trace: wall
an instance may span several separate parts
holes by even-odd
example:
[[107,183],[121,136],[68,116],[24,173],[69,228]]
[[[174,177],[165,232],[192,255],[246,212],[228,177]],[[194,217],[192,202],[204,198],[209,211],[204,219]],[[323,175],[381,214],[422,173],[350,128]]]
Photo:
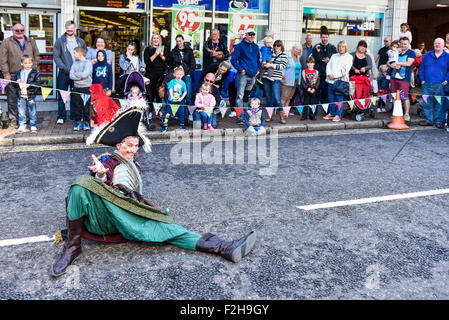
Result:
[[409,11],[409,19],[408,23],[412,28],[412,37],[417,40],[413,43],[415,48],[420,42],[425,42],[427,50],[433,50],[433,44],[434,40],[438,37],[445,39],[445,35],[449,32],[449,8],[440,8],[436,9],[427,10]]
[[290,50],[291,47],[300,43],[302,27],[302,22],[303,0],[284,0],[282,1],[270,0],[270,15],[269,19],[270,25],[269,29],[275,33],[275,39],[279,39],[283,40],[286,50]]

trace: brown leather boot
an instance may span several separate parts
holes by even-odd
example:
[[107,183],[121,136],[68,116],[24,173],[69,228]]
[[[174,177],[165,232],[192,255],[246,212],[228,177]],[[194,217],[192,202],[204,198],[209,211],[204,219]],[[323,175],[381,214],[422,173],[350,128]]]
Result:
[[63,250],[58,260],[54,263],[52,267],[52,271],[51,275],[54,277],[58,277],[65,273],[67,268],[81,253],[81,243],[83,227],[84,217],[74,220],[70,220],[66,216],[66,221],[68,229],[68,233],[67,238],[65,242]]
[[279,110],[280,122],[280,123],[285,124],[286,122],[284,114],[284,112],[282,109],[280,112]]
[[256,235],[254,231],[252,231],[246,235],[238,240],[230,241],[224,241],[219,238],[215,235],[211,233],[208,233],[202,236],[197,243],[196,250],[203,252],[211,253],[219,255],[228,260],[237,263],[252,250],[256,240]]

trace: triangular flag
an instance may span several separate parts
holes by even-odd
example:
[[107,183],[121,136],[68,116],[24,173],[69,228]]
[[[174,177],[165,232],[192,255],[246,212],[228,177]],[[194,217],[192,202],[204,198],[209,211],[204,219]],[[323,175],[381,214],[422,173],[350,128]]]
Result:
[[205,111],[208,116],[209,118],[210,116],[213,111],[213,107],[206,106],[205,109]]
[[391,94],[393,98],[394,101],[396,98],[397,93],[391,93]]
[[377,101],[377,97],[371,97],[371,102],[374,106],[375,105]]
[[422,97],[425,103],[427,103],[428,97],[430,96],[426,95],[422,95]]
[[359,99],[359,101],[362,107],[366,106],[365,105],[365,103],[366,99]]
[[175,116],[180,106],[178,105],[170,105],[171,107],[172,112],[172,116]]
[[274,108],[272,107],[267,107],[266,110],[268,114],[269,118],[272,118]]
[[323,104],[321,105],[323,109],[325,112],[326,113],[327,113],[329,108],[329,104]]
[[90,95],[86,94],[81,94],[81,95],[84,105],[86,105],[86,104],[89,100],[90,99]]
[[441,104],[441,96],[434,96],[438,103]]
[[301,106],[298,106],[296,107],[300,115],[302,115],[303,109],[305,107]]
[[290,110],[291,107],[283,107],[284,116],[287,117],[288,117]]
[[350,100],[352,101],[348,101],[348,103],[351,111],[352,109],[353,111],[354,105],[354,100]]
[[384,95],[382,95],[381,98],[386,105],[387,97],[389,95],[386,94]]
[[220,111],[222,118],[224,118],[224,116],[226,113],[228,109],[228,107],[223,107],[219,109],[221,110]]
[[159,114],[158,113],[162,106],[162,103],[153,103],[153,107],[155,111],[155,114]]
[[45,87],[41,87],[42,96],[44,101],[45,101],[48,96],[52,91],[52,88]]
[[315,113],[316,109],[316,105],[310,105],[310,109],[311,108],[313,113]]
[[59,90],[59,92],[64,103],[66,103],[68,98],[70,95],[70,91]]
[[192,115],[194,111],[196,108],[195,106],[188,106],[188,110],[190,115]]
[[9,84],[10,80],[2,79],[0,79],[0,85],[2,94],[5,94],[5,87]]
[[18,83],[21,91],[22,95],[25,95],[26,97],[27,93],[27,88],[31,85],[26,83],[20,82]]
[[236,113],[237,113],[237,115],[240,119],[240,116],[242,112],[243,108],[234,108]]
[[126,108],[127,103],[127,99],[119,99],[120,103],[120,105],[123,107],[121,108]]
[[344,102],[336,102],[336,104],[338,108],[339,112],[341,110],[343,103]]

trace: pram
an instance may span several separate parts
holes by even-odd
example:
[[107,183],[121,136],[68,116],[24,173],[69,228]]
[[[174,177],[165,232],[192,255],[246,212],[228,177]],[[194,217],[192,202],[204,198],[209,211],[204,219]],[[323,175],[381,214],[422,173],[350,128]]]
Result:
[[[349,80],[353,83],[355,88],[353,95],[350,95],[350,97],[354,102],[353,108],[352,112],[354,112],[356,121],[362,121],[364,116],[367,114],[374,118],[373,106],[370,99],[371,95],[371,82],[369,78],[365,76],[352,76]],[[359,99],[365,99],[364,103]]]
[[[135,86],[139,88],[142,96],[146,102],[146,87],[145,80],[142,74],[136,71],[132,71],[127,77],[125,82],[124,91],[124,95],[127,100],[130,93],[131,88]],[[152,122],[153,114],[152,112],[153,108],[152,104],[148,105],[147,104],[143,107],[142,122],[146,125],[147,129],[151,131],[155,129],[155,125],[150,122]]]

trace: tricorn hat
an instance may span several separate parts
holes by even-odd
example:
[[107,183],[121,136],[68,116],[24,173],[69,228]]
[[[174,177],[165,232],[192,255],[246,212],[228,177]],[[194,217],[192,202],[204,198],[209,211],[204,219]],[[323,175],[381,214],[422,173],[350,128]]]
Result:
[[139,146],[143,146],[144,152],[151,152],[151,141],[140,131],[139,126],[143,111],[141,108],[134,108],[124,109],[119,106],[109,97],[103,91],[101,84],[94,84],[91,86],[92,100],[95,116],[94,118],[95,126],[92,130],[92,132],[86,140],[86,144],[90,145],[93,142],[114,147],[123,141],[123,139],[129,136],[139,136]]

